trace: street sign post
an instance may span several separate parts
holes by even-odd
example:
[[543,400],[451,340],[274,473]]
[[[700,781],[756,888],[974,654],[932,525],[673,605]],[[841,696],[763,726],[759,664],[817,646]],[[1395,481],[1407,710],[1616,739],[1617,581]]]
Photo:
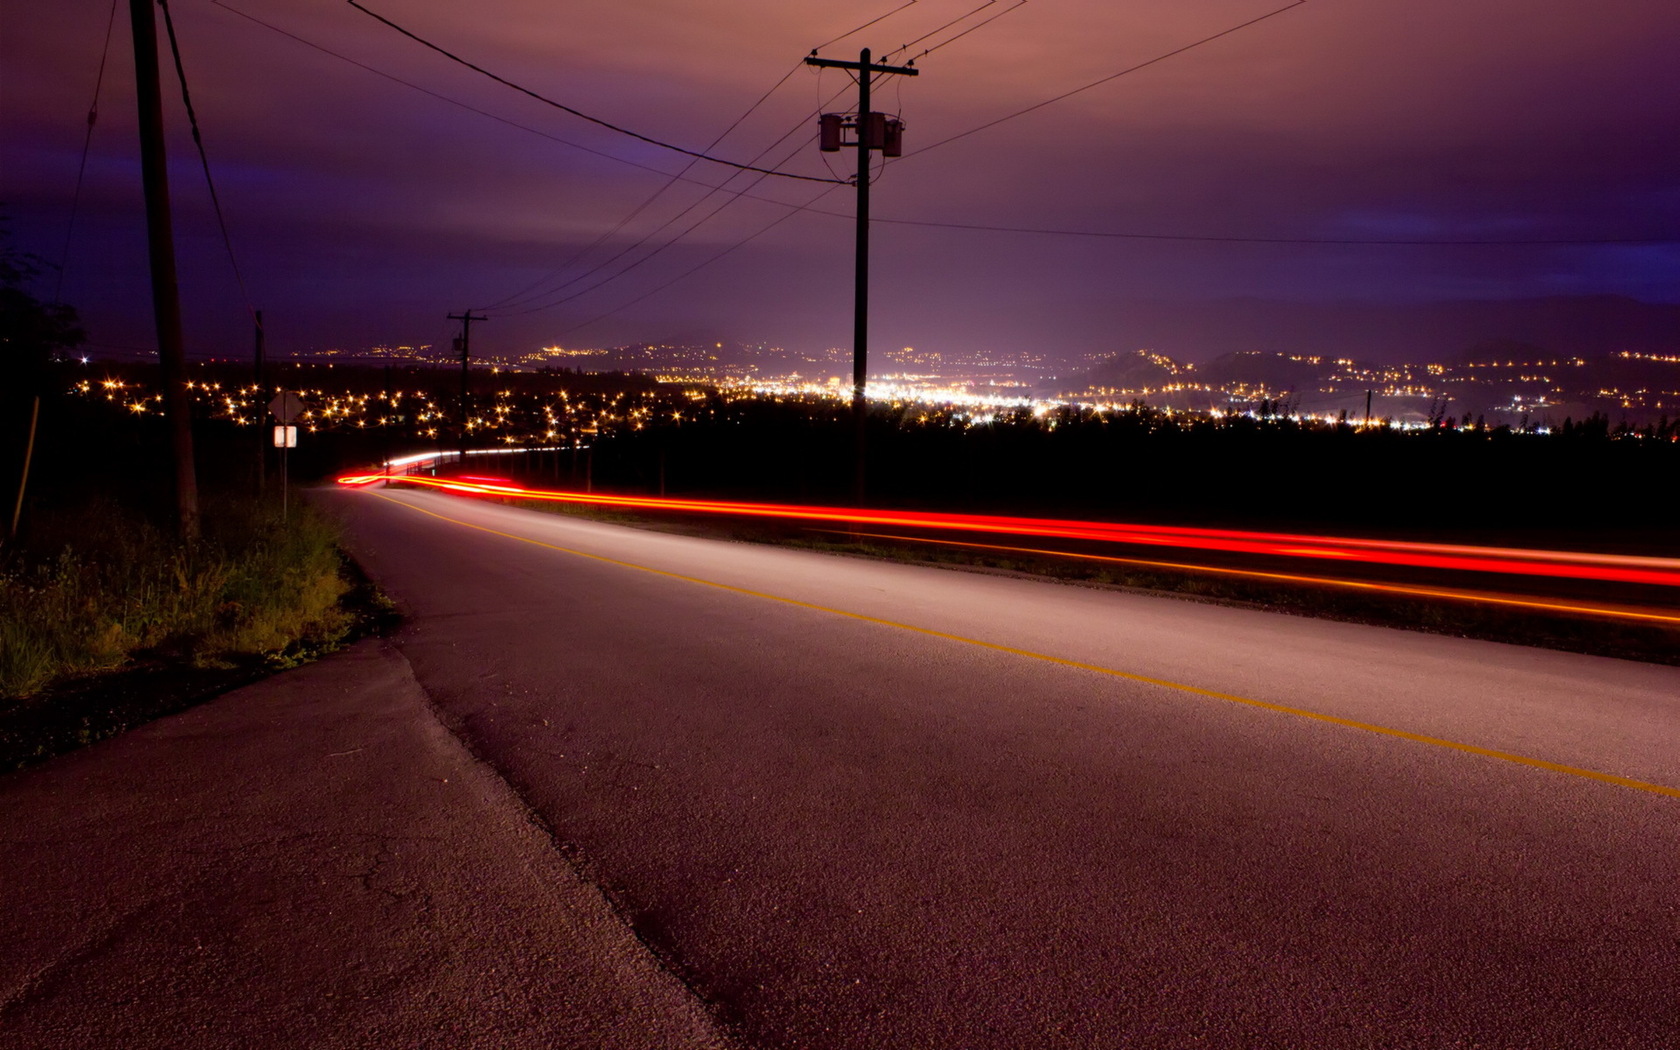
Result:
[[269,403],[268,410],[281,425],[274,428],[274,445],[281,450],[282,482],[282,521],[286,521],[289,515],[288,504],[289,477],[287,459],[287,450],[297,445],[298,428],[294,424],[307,408],[299,395],[290,391],[280,391]]

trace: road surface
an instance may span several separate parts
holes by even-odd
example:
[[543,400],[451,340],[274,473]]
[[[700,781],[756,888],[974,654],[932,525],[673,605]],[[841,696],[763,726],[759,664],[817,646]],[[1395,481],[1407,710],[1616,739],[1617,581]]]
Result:
[[702,1003],[637,941],[596,887],[581,879],[502,781],[440,724],[401,655],[370,638],[345,651],[0,780],[0,1050],[411,1050],[736,1050]]
[[1343,624],[1035,580],[864,560],[633,529],[422,492],[372,489],[325,494],[363,565],[412,618],[397,642],[418,680],[467,744],[545,820],[557,846],[741,1045],[766,1048],[1297,1047],[1671,1047],[1680,1039],[1680,669]]

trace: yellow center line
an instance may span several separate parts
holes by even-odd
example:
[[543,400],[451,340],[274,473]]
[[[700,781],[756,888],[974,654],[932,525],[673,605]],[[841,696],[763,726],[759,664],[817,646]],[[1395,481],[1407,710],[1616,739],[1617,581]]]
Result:
[[1322,586],[1336,587],[1540,610],[1644,621],[1661,624],[1680,624],[1680,616],[1646,610],[1607,606],[1593,606],[1561,601],[1543,601],[1489,593],[1413,586],[1152,560],[1066,551],[960,541],[939,537],[923,537],[894,534],[859,533],[828,529],[810,529],[814,532],[1014,553],[1061,557],[1199,573],[1205,573]]
[[558,545],[460,520],[376,493],[378,498],[435,518],[478,531],[597,562],[858,621],[1133,682],[1370,733],[1673,798],[1680,798],[1680,789],[1555,762],[1290,706],[1246,697],[958,635],[652,567]]

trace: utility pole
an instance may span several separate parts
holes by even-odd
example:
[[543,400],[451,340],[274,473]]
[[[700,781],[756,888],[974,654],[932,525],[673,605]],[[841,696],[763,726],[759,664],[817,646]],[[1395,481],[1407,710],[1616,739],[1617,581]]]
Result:
[[38,424],[41,397],[38,388],[33,397],[28,434],[16,500],[7,535],[7,540],[15,542],[18,536],[22,509],[24,502]]
[[[388,415],[381,418],[382,474],[389,476],[392,444],[391,427],[387,420],[390,414],[394,414],[396,406],[392,367],[388,362],[384,368],[383,391]],[[390,483],[383,481],[382,486]]]
[[166,419],[170,435],[178,538],[187,544],[199,538],[199,511],[189,401],[185,385],[185,366],[179,296],[170,211],[158,60],[158,47],[153,0],[130,0],[143,180],[146,207],[151,279]]
[[[254,380],[258,405],[265,404],[267,399],[265,384],[265,331],[262,311],[257,309],[254,313]],[[257,421],[257,486],[259,497],[264,493],[266,486],[266,459],[269,441],[260,411]]]
[[822,151],[837,152],[842,145],[854,145],[858,151],[854,309],[854,349],[852,411],[854,423],[854,460],[853,501],[861,506],[865,498],[867,348],[870,152],[878,149],[891,158],[900,155],[902,147],[902,125],[870,110],[872,73],[917,76],[920,72],[912,66],[894,66],[871,64],[871,49],[863,48],[856,63],[817,58],[814,52],[803,61],[809,66],[855,70],[859,86],[859,104],[854,123],[856,143],[843,143],[841,132],[845,120],[840,114],[823,114],[820,118]]
[[467,447],[467,436],[469,420],[469,386],[470,326],[473,321],[487,321],[488,317],[475,315],[468,309],[459,315],[447,315],[448,319],[461,321],[463,326],[459,344],[461,369],[459,454],[461,462],[464,463]]

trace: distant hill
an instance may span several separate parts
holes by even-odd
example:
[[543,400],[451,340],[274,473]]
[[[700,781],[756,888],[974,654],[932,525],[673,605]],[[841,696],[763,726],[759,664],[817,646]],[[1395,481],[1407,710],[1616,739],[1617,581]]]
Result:
[[1202,383],[1222,388],[1245,386],[1278,392],[1315,390],[1321,376],[1328,371],[1323,362],[1274,352],[1245,351],[1222,355],[1195,369],[1197,377]]
[[[1124,401],[1139,397],[1153,404],[1180,407],[1204,407],[1225,402],[1225,391],[1264,391],[1269,398],[1293,391],[1311,392],[1330,371],[1324,359],[1313,360],[1274,352],[1248,351],[1225,354],[1199,367],[1149,350],[1139,350],[1110,356],[1087,371],[1057,379],[1038,388],[1042,396],[1084,396],[1104,390]],[[1210,401],[1205,392],[1218,391],[1222,395]]]
[[1595,413],[1637,425],[1671,418],[1680,401],[1680,352],[1617,351],[1613,354],[1556,353],[1511,339],[1481,342],[1450,361],[1369,363],[1353,359],[1253,351],[1224,354],[1198,367],[1146,350],[1111,356],[1086,372],[1057,380],[1039,389],[1039,395],[1120,405],[1140,400],[1157,407],[1213,410],[1276,407],[1320,415],[1357,414],[1368,407],[1376,417],[1415,422],[1444,415],[1482,417],[1497,423],[1560,423],[1569,418],[1584,419]]
[[[1450,357],[1444,359],[1442,363],[1460,366],[1495,364],[1502,362],[1542,360],[1559,355],[1559,351],[1512,339],[1492,339],[1479,342]],[[1600,357],[1602,352],[1595,352],[1584,356]]]
[[1646,302],[1618,296],[1574,296],[1495,301],[1453,301],[1433,303],[1306,303],[1251,299],[1229,299],[1200,303],[1142,300],[1090,305],[1085,314],[1079,304],[1061,304],[1056,317],[1093,317],[1077,340],[1084,345],[1150,347],[1179,360],[1207,362],[1226,354],[1255,350],[1392,362],[1457,362],[1469,349],[1498,341],[1528,344],[1552,354],[1598,356],[1622,350],[1672,353],[1680,349],[1680,304]]
[[1038,392],[1046,396],[1097,389],[1130,390],[1157,390],[1173,384],[1193,370],[1193,366],[1147,349],[1116,354],[1100,362],[1087,371],[1055,379],[1042,386]]

